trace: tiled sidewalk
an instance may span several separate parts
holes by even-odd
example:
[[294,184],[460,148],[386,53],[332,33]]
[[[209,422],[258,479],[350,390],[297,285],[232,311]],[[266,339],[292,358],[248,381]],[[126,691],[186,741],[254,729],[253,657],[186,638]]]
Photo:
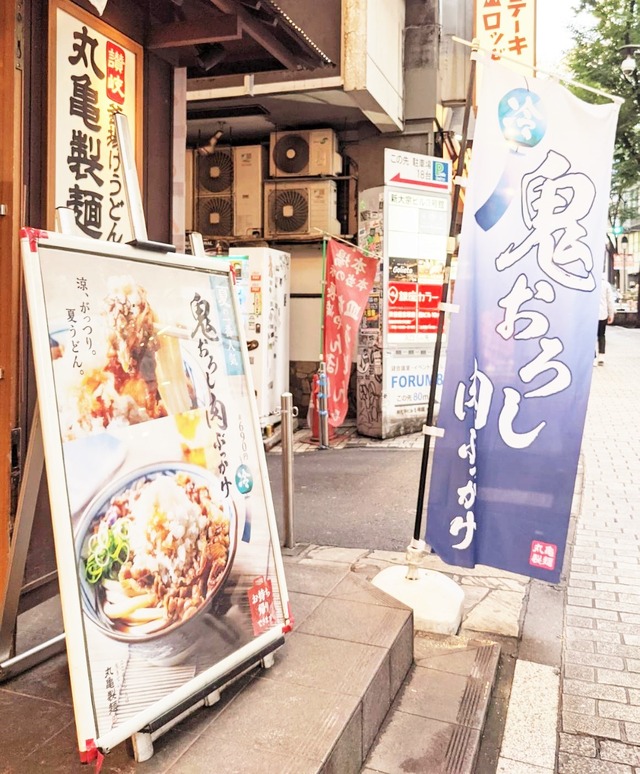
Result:
[[583,443],[585,482],[581,512],[577,524],[568,582],[563,655],[562,710],[560,722],[560,750],[558,768],[559,774],[638,774],[640,770],[640,560],[640,493],[638,482],[640,467],[640,414],[638,388],[640,384],[640,330],[611,327],[607,330],[607,357],[605,366],[594,368],[591,395]]

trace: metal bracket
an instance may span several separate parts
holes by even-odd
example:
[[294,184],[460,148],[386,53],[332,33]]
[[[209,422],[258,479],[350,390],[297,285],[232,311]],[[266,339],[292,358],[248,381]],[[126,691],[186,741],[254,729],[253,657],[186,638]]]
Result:
[[24,66],[24,0],[18,0],[16,7],[15,41],[14,62],[15,69],[19,70],[23,70]]

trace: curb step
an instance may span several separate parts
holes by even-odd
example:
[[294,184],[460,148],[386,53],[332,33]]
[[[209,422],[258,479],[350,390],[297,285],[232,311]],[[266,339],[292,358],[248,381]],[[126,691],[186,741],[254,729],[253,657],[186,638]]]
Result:
[[414,638],[414,663],[387,716],[360,774],[390,774],[401,771],[405,774],[473,774],[500,658],[500,645],[491,641],[460,636],[446,636],[417,632]]

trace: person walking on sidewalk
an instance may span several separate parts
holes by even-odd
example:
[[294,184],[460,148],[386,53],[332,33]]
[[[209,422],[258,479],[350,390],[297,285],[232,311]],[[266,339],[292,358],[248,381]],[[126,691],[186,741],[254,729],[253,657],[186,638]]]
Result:
[[612,287],[605,275],[602,280],[597,333],[597,359],[593,365],[604,365],[606,342],[605,338],[606,330],[606,325],[613,322],[615,314],[615,301]]

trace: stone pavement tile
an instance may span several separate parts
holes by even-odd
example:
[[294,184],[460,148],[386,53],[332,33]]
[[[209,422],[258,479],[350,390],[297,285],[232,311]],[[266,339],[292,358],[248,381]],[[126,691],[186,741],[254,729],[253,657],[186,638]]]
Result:
[[634,774],[633,769],[629,766],[591,758],[585,758],[564,753],[560,753],[558,761],[558,774]]
[[624,736],[627,742],[632,743],[630,744],[640,745],[640,725],[629,722],[623,723],[624,732]]
[[597,751],[596,740],[591,737],[583,736],[572,734],[560,733],[559,738],[559,751],[581,756],[586,757],[596,757]]
[[[459,675],[465,675],[482,676],[495,674],[500,654],[500,649],[498,645],[481,639],[471,639],[461,636],[449,636],[417,632],[414,641],[414,661],[417,666]],[[487,645],[490,649],[486,652]]]
[[545,768],[501,757],[500,756],[496,770],[496,774],[554,774],[554,768]]
[[[66,704],[19,694],[10,690],[0,689],[0,751],[2,757],[0,761],[17,761],[25,757],[35,749],[47,744],[61,730],[73,724],[74,717],[72,707]],[[28,723],[28,733],[24,733],[24,723]],[[73,734],[74,744],[73,749],[77,751],[75,744],[75,728]]]
[[322,602],[322,597],[317,595],[300,593],[299,592],[289,591],[290,606],[293,617],[293,627],[295,631],[302,623],[317,607]]
[[593,717],[562,711],[562,731],[566,733],[583,734],[593,736],[604,737],[618,740],[622,740],[623,737],[621,724],[616,720],[597,717]]
[[[490,695],[491,686],[488,681],[478,680],[465,676],[420,667],[416,667],[402,688],[396,700],[394,710],[454,724],[467,725],[481,731],[487,705]],[[473,700],[469,700],[473,692]]]
[[460,576],[460,582],[463,588],[474,586],[490,589],[509,591],[513,591],[521,593],[525,591],[529,584],[529,579],[523,580],[518,576],[508,576],[479,574],[477,575],[464,575]]
[[562,703],[563,711],[575,713],[582,715],[596,716],[596,700],[586,696],[569,694],[564,692]]
[[[154,753],[151,759],[143,763],[136,763],[128,751],[125,744],[118,745],[106,755],[102,767],[102,774],[167,774],[178,771],[182,772],[187,770],[175,766],[177,760],[192,745],[211,722],[214,715],[212,709],[201,708],[177,726],[171,729],[154,742]],[[37,750],[22,761],[14,763],[7,771],[13,774],[32,774],[39,771],[45,771],[52,774],[89,774],[94,768],[80,763],[77,747],[75,724],[72,723],[45,746]],[[0,753],[0,764],[2,761],[2,753]],[[0,771],[6,772],[0,765]]]
[[586,666],[570,664],[563,664],[563,672],[565,679],[571,679],[594,682],[596,677],[596,672],[595,668]]
[[[197,740],[175,763],[172,769],[167,770],[167,774],[201,774],[205,771],[218,769],[226,774],[317,774],[320,764],[318,760],[308,758],[298,753],[293,757],[289,753],[271,749],[257,748],[243,740],[243,754],[240,760],[237,755],[238,745],[237,737],[233,735],[228,739],[220,739],[210,740],[204,737]],[[147,771],[140,766],[140,774]]]
[[408,609],[406,605],[397,599],[378,588],[355,573],[350,573],[331,591],[331,597],[337,599],[341,599],[375,605],[379,605],[401,609]]
[[421,774],[454,771],[460,774],[472,774],[474,761],[479,741],[479,732],[467,726],[459,726],[402,712],[392,712],[380,733],[366,762],[366,767],[376,772],[387,774]]
[[[300,772],[317,772],[328,750],[338,743],[352,722],[357,724],[359,745],[361,741],[362,721],[358,697],[334,693],[287,682],[258,677],[219,714],[215,720],[179,760],[174,770],[180,772],[202,771],[203,761],[225,761],[225,774],[227,760],[232,761],[230,749],[227,756],[220,757],[219,750],[232,745],[235,750],[234,760],[244,762],[246,756],[248,762],[246,771],[258,773],[261,755],[268,761],[270,757],[284,755],[295,761],[300,758]],[[294,766],[283,770],[298,774]],[[240,757],[238,743],[240,739],[242,744]],[[263,723],[268,716],[270,723]],[[269,767],[275,774],[277,769]]]
[[13,692],[28,696],[50,700],[61,704],[72,705],[71,689],[66,654],[61,653],[43,662],[37,669],[31,669],[12,679],[4,685]]
[[[287,640],[286,647],[278,653],[274,666],[263,673],[263,679],[289,682],[326,691],[357,696],[362,696],[371,682],[372,678],[383,665],[387,657],[387,649],[365,644],[311,635],[296,631]],[[390,706],[392,696],[387,696],[387,707]]]
[[623,687],[600,684],[596,684],[592,681],[565,679],[562,686],[563,693],[567,694],[590,697],[594,699],[600,699],[619,702],[625,702],[627,697],[627,692]]
[[592,618],[586,618],[580,615],[567,615],[565,622],[568,626],[580,627],[582,629],[596,629],[596,621]]
[[599,667],[603,669],[614,670],[623,670],[625,665],[622,658],[615,656],[592,653],[581,652],[574,649],[569,650],[568,647],[565,651],[565,658],[567,663],[579,664],[589,666]]
[[462,631],[488,632],[505,636],[518,637],[520,633],[521,614],[524,597],[524,590],[520,592],[495,590],[488,594],[471,610],[463,615]]
[[355,549],[327,546],[313,546],[306,552],[306,557],[319,560],[325,562],[336,562],[348,564],[350,566],[368,554],[368,550]]
[[598,709],[600,717],[626,721],[634,723],[640,723],[640,707],[627,704],[603,701],[599,701]]
[[556,747],[556,725],[558,712],[559,677],[555,668],[518,659],[515,669],[500,756],[545,768],[554,768]]
[[577,580],[572,577],[570,581],[570,585],[572,589],[594,590],[595,585],[593,581],[585,580]]
[[631,659],[640,657],[640,648],[633,645],[617,644],[610,642],[597,642],[597,652],[606,655],[620,656],[621,657]]
[[571,639],[567,637],[565,641],[566,646],[571,647],[573,652],[577,652],[595,654],[596,650],[596,644],[593,640],[585,639]]
[[628,764],[633,766],[640,767],[640,749],[638,746],[625,744],[608,740],[601,740],[600,745],[600,757],[604,760],[615,762]]
[[625,672],[626,671],[603,669],[597,669],[597,678],[598,682],[613,685],[617,685],[632,688],[640,688],[640,674]]
[[412,612],[408,609],[376,606],[345,600],[326,598],[301,625],[298,631],[389,648],[394,642],[397,632],[407,620],[412,619]]
[[571,641],[584,640],[622,644],[622,638],[619,633],[600,629],[581,627],[575,627],[571,626],[567,623],[565,630],[566,639]]
[[566,615],[578,615],[582,617],[591,618],[595,620],[606,620],[617,621],[621,619],[615,611],[605,610],[599,610],[588,605],[584,606],[573,606],[569,604],[566,608]]
[[475,607],[477,605],[486,598],[490,591],[489,589],[483,586],[462,584],[461,587],[464,593],[463,614],[463,621]]
[[324,596],[328,595],[332,590],[349,572],[348,566],[333,562],[321,562],[316,560],[303,558],[297,561],[285,560],[285,574],[288,590],[293,591]]

